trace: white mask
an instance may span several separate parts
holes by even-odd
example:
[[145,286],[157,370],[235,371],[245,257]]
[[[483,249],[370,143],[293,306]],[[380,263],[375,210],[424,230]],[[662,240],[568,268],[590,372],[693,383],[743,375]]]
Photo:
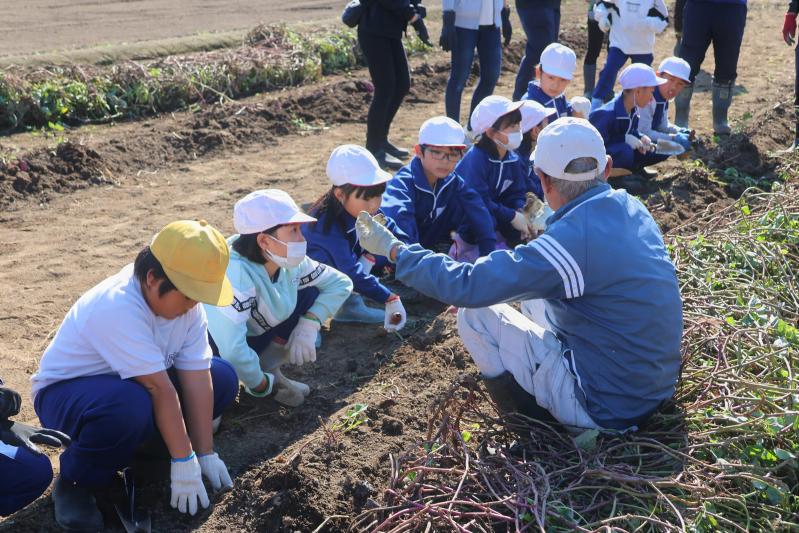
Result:
[[520,145],[522,141],[522,133],[519,131],[509,133],[505,133],[508,138],[508,143],[504,144],[497,140],[494,142],[509,151],[516,150]]
[[307,253],[307,241],[295,242],[284,242],[270,235],[268,236],[278,242],[285,245],[287,249],[287,256],[285,257],[277,255],[267,250],[264,251],[264,256],[282,268],[294,268],[300,265]]

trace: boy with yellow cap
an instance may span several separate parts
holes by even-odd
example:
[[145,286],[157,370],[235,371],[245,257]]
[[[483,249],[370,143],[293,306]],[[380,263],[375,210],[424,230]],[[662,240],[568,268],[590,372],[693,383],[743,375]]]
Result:
[[42,358],[38,372],[32,377],[34,406],[43,426],[65,432],[73,441],[60,458],[61,470],[53,490],[56,523],[68,530],[102,530],[103,520],[93,494],[111,484],[117,472],[130,464],[138,446],[160,434],[171,456],[171,507],[195,515],[198,504],[208,508],[209,499],[201,477],[207,478],[214,489],[233,486],[225,465],[214,451],[212,421],[235,399],[239,384],[232,366],[220,358],[212,358],[208,341],[206,313],[199,302],[215,305],[229,305],[233,298],[232,288],[225,274],[230,252],[222,235],[204,221],[176,221],[164,227],[139,253],[134,262],[88,291],[72,306]]

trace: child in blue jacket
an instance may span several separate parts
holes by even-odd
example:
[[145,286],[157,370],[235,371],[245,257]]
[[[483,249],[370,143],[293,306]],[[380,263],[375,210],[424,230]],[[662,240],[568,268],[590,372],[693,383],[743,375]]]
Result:
[[419,142],[415,147],[416,157],[388,182],[381,209],[389,217],[394,220],[407,237],[403,242],[410,244],[418,243],[430,250],[448,249],[452,243],[451,233],[463,225],[470,228],[475,235],[480,257],[492,252],[496,245],[496,237],[487,208],[477,193],[468,187],[462,177],[453,170],[462,157],[466,147],[463,129],[457,122],[447,117],[438,116],[427,120],[422,126],[419,133]]
[[[361,210],[374,214],[380,212],[381,199],[391,175],[381,169],[373,155],[363,147],[352,145],[341,145],[332,152],[327,165],[327,174],[333,187],[310,208],[310,213],[318,222],[303,226],[303,232],[308,243],[308,255],[318,262],[332,266],[349,277],[354,287],[352,295],[346,300],[333,319],[340,322],[383,323],[387,331],[398,331],[405,326],[407,315],[399,296],[391,292],[371,271],[375,268],[381,268],[388,263],[385,258],[373,256],[363,251],[358,243],[354,229],[355,218]],[[403,240],[408,238],[389,217],[385,217],[386,227]],[[365,305],[363,296],[385,306],[384,312]]]
[[579,118],[587,118],[590,108],[590,101],[582,96],[573,97],[569,102],[564,95],[566,89],[573,79],[573,73],[576,66],[576,53],[570,48],[558,43],[552,43],[545,48],[541,55],[541,62],[536,67],[536,79],[528,83],[528,89],[524,99],[535,101],[548,108],[554,108],[554,112],[548,117],[549,123],[563,116],[575,116]]

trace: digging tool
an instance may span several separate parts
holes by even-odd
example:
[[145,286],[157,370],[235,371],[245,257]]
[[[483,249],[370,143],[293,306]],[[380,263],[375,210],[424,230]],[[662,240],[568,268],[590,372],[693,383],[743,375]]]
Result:
[[670,140],[663,139],[656,142],[657,143],[653,143],[654,153],[661,155],[673,156],[677,156],[681,155],[686,151],[684,147],[678,143]]
[[144,512],[135,510],[135,486],[133,473],[129,467],[122,471],[123,477],[125,501],[121,509],[119,505],[115,504],[115,509],[120,520],[127,533],[151,533],[151,516],[149,511]]

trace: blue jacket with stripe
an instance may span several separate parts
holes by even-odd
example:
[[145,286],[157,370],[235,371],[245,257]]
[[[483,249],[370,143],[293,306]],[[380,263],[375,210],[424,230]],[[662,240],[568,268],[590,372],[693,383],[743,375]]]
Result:
[[548,96],[539,85],[537,80],[529,82],[527,92],[523,99],[535,101],[541,104],[546,108],[553,108],[557,111],[548,117],[548,121],[551,122],[558,118],[573,116],[573,108],[566,98],[564,94],[554,97]]
[[397,257],[396,279],[431,297],[459,307],[483,307],[499,303],[529,299],[544,299],[547,319],[563,345],[564,355],[576,378],[577,396],[595,422],[604,428],[623,429],[640,424],[674,393],[681,360],[682,304],[675,272],[657,224],[643,205],[623,190],[614,190],[606,183],[593,188],[560,208],[549,218],[547,228],[542,236],[511,251],[496,251],[472,264],[458,263],[443,255],[436,255],[417,246],[401,247]]
[[468,187],[462,177],[455,172],[436,182],[432,191],[420,160],[415,156],[410,163],[399,170],[392,180],[388,182],[382,201],[381,211],[394,220],[406,237],[402,240],[407,244],[420,243],[423,247],[433,250],[438,243],[451,242],[450,234],[462,225],[467,226],[475,237],[481,256],[486,255],[495,249],[496,237],[487,208],[477,193]]

